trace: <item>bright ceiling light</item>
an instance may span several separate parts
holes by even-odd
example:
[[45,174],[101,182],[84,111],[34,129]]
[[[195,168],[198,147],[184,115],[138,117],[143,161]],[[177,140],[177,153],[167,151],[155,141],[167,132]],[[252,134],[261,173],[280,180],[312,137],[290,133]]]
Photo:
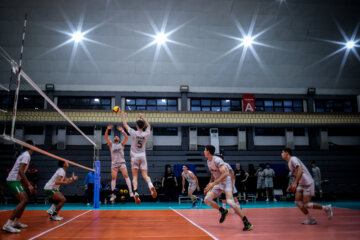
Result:
[[167,36],[163,33],[158,33],[160,34],[156,35],[155,40],[157,43],[157,44],[161,44],[160,45],[166,42],[167,40]]
[[349,49],[351,49],[355,47],[355,42],[353,41],[349,41],[346,43],[346,47]]
[[253,42],[253,37],[249,36],[247,36],[242,39],[242,44],[247,47],[251,46]]
[[74,34],[73,32],[72,39],[72,40],[76,42],[81,42],[79,41],[83,40],[84,34],[80,32],[75,32]]

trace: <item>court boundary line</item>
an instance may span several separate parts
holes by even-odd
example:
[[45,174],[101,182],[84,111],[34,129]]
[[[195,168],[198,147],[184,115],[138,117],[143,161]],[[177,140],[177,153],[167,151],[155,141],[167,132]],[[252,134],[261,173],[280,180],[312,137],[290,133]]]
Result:
[[194,222],[188,218],[186,217],[182,214],[176,210],[171,207],[169,208],[176,213],[184,218],[196,227],[203,231],[204,232],[208,235],[213,239],[216,240],[220,240],[217,238],[209,232]]
[[89,210],[85,212],[80,214],[65,222],[52,228],[45,231],[35,236],[28,239],[28,240],[32,240],[37,238],[45,234],[62,226],[82,216],[89,212],[93,211],[94,210]]

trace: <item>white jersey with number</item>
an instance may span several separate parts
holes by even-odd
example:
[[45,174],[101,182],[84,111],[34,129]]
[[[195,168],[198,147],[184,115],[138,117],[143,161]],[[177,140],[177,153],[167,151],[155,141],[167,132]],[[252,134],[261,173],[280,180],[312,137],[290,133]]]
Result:
[[[207,160],[207,164],[210,171],[214,178],[214,181],[218,179],[222,175],[219,169],[221,166],[225,165],[225,162],[220,158],[221,157],[213,156],[212,160]],[[227,167],[226,169],[229,175],[229,171]]]
[[195,178],[194,180],[190,175],[191,172],[192,174],[192,172],[188,170],[188,171],[187,173],[183,172],[182,171],[182,175],[189,183],[190,184],[196,184]]
[[119,162],[125,162],[124,153],[124,148],[122,144],[121,143],[117,143],[119,144],[112,143],[111,150],[111,159],[113,164]]
[[59,176],[62,177],[62,182],[65,178],[66,174],[64,169],[59,167],[52,177],[46,184],[44,188],[46,190],[56,190],[61,186],[55,184],[56,180]]
[[132,139],[131,148],[131,153],[132,153],[134,157],[141,156],[145,156],[145,154],[146,142],[150,134],[150,130],[148,129],[145,131],[137,131],[131,128],[129,128],[129,133]]
[[304,165],[300,159],[294,156],[292,156],[289,161],[288,164],[290,170],[295,177],[297,174],[297,167],[300,166],[301,166],[303,173],[299,181],[299,184],[302,185],[309,185],[313,183],[314,181],[305,165]]
[[21,179],[20,174],[19,176],[20,164],[26,164],[26,167],[24,173],[26,172],[30,162],[31,158],[29,151],[25,151],[18,157],[6,180],[7,181],[20,181]]

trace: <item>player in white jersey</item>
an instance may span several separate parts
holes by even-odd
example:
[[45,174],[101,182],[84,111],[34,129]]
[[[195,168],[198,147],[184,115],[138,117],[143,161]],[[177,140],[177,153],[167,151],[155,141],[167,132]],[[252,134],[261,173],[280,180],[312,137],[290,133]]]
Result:
[[207,159],[207,164],[209,169],[211,173],[211,179],[209,183],[204,190],[204,194],[206,194],[205,201],[206,204],[218,210],[221,214],[220,223],[224,221],[229,212],[229,211],[218,205],[213,199],[218,197],[221,193],[225,192],[226,200],[227,203],[231,208],[235,210],[237,215],[241,218],[244,224],[243,231],[247,231],[252,230],[253,226],[247,219],[238,205],[235,204],[233,197],[233,185],[229,171],[224,162],[220,157],[214,155],[215,147],[211,145],[207,145],[204,150],[204,154]]
[[312,197],[314,194],[314,181],[306,167],[299,158],[291,155],[292,153],[291,149],[287,148],[282,150],[281,156],[284,160],[288,162],[288,166],[294,177],[293,183],[287,188],[287,192],[295,192],[295,203],[300,210],[307,216],[306,220],[301,223],[307,225],[312,225],[317,224],[316,220],[309,213],[308,209],[323,209],[327,215],[330,220],[333,215],[332,207],[329,205],[323,206],[317,203],[310,202]]
[[53,199],[56,203],[52,204],[51,208],[46,212],[50,215],[50,220],[58,221],[63,220],[63,217],[60,217],[58,214],[61,209],[65,203],[66,202],[66,198],[64,196],[59,190],[60,185],[64,185],[69,184],[77,180],[79,178],[73,174],[75,173],[73,173],[71,178],[66,178],[66,170],[69,166],[68,162],[60,161],[58,161],[58,165],[59,167],[48,182],[45,184],[44,189],[45,194],[50,198],[48,199]]
[[[31,158],[32,153],[33,155],[33,150],[29,149],[22,153],[17,159],[6,180],[8,186],[19,202],[20,203],[16,206],[7,222],[2,228],[2,230],[11,233],[18,233],[22,231],[18,228],[27,228],[28,226],[24,224],[19,221],[29,200],[28,196],[24,190],[21,181],[22,181],[24,185],[28,188],[31,194],[34,194],[34,189],[28,180],[25,174],[29,165]],[[31,145],[34,145],[33,141],[29,140],[25,142]]]
[[[148,176],[148,172],[145,147],[146,149],[146,142],[150,134],[151,126],[141,113],[137,116],[141,119],[136,121],[136,131],[130,127],[127,123],[126,116],[126,111],[121,112],[124,127],[130,135],[132,139],[130,151],[131,163],[132,167],[133,187],[133,193],[137,204],[141,203],[139,195],[137,191],[138,185],[138,170],[140,169],[144,179],[147,183],[153,198],[157,198],[157,193],[155,188],[152,183],[150,177]],[[145,126],[146,126],[146,130],[144,131]]]
[[111,195],[110,201],[114,201],[116,199],[116,195],[114,193],[118,171],[120,170],[125,180],[129,190],[130,197],[133,197],[131,181],[129,177],[124,156],[124,148],[128,140],[128,136],[121,126],[117,126],[118,131],[119,131],[124,135],[125,139],[120,143],[120,137],[118,136],[114,136],[114,139],[112,143],[108,138],[108,131],[112,129],[113,125],[109,124],[106,130],[105,135],[105,139],[109,147],[111,154],[111,178],[112,176],[111,185],[111,191],[113,192]]
[[[235,173],[230,164],[229,164],[225,162],[225,164],[228,170],[231,177],[231,181],[233,186],[233,196],[235,204],[242,209],[239,202],[237,197],[238,195],[238,191],[235,185]],[[226,208],[226,197],[224,193],[223,192],[221,197],[222,201],[222,206],[225,210]],[[224,160],[224,157],[221,155],[216,155],[218,156]],[[236,215],[236,212],[234,208],[234,212]]]
[[193,193],[195,190],[200,191],[200,186],[199,188],[198,180],[194,173],[191,171],[187,169],[189,168],[185,165],[183,165],[182,180],[182,195],[185,191],[185,180],[187,180],[189,185],[188,186],[188,195],[191,199],[193,205],[192,206],[193,208],[196,207],[196,202],[197,204],[198,200],[197,196],[193,195]]

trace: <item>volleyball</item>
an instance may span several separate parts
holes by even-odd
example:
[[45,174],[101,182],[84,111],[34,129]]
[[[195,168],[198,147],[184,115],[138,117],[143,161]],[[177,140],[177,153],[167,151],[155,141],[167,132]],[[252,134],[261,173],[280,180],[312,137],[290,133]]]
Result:
[[119,191],[121,195],[124,194],[124,190],[123,189],[119,189],[121,190]]
[[119,106],[115,106],[113,109],[113,113],[114,111],[117,115],[118,114],[122,111],[121,110]]
[[128,190],[125,189],[124,192],[124,194],[128,194]]

